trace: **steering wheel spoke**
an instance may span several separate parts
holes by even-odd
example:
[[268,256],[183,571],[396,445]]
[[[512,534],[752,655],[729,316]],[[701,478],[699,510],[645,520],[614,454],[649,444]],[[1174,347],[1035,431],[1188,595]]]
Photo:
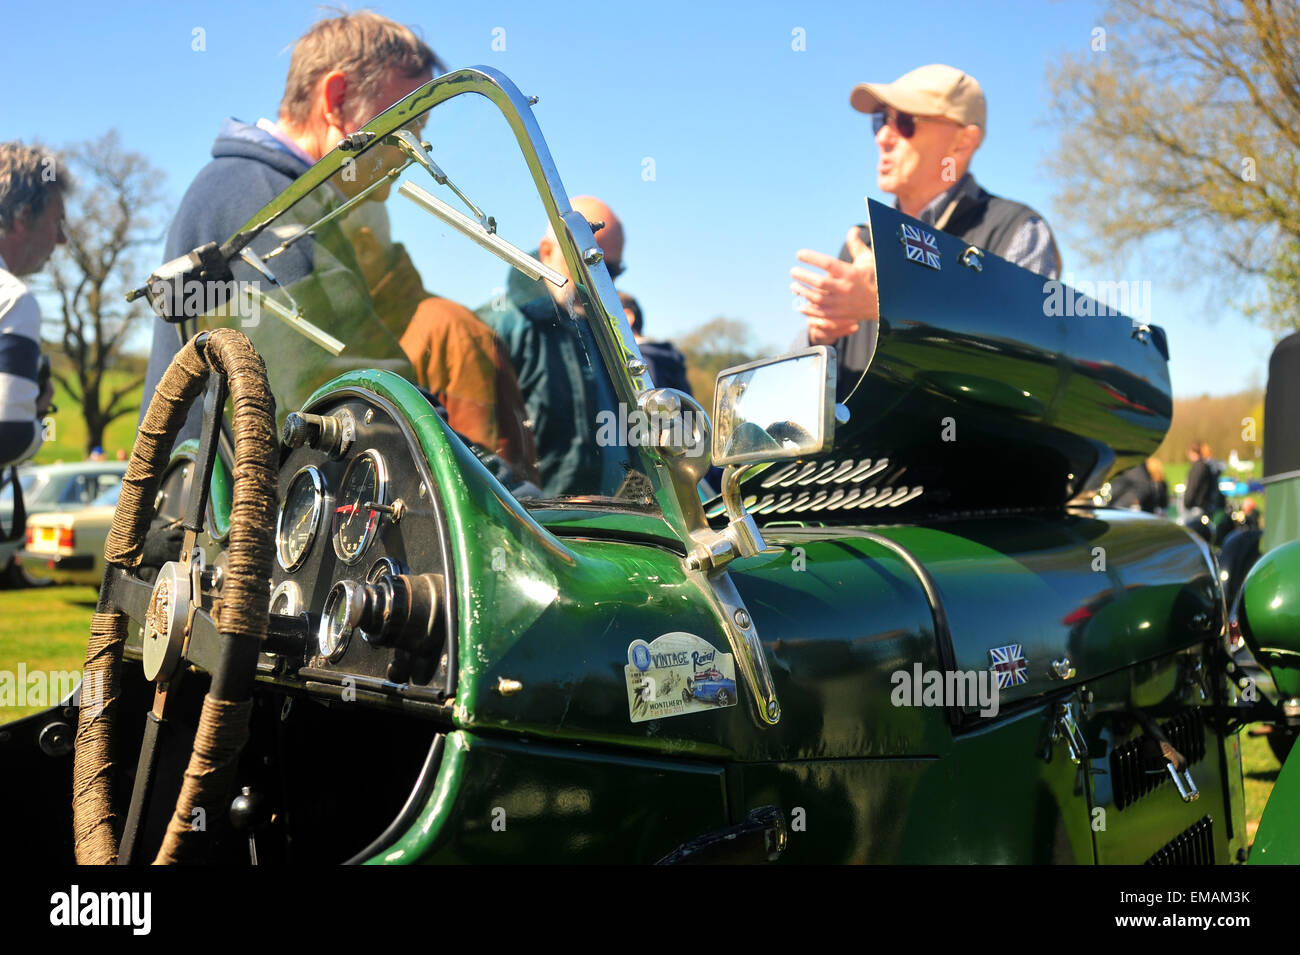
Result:
[[118,567],[114,569],[107,596],[107,608],[111,611],[120,611],[137,624],[145,625],[154,586],[128,572],[125,568]]

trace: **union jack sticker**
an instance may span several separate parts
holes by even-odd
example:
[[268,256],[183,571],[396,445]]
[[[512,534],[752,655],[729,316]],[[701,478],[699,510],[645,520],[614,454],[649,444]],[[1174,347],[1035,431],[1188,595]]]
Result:
[[900,240],[903,245],[907,259],[924,265],[936,270],[941,270],[940,252],[934,234],[906,223],[901,224]]
[[999,689],[1025,684],[1027,680],[1027,660],[1019,643],[996,648],[989,649],[990,669],[996,673]]

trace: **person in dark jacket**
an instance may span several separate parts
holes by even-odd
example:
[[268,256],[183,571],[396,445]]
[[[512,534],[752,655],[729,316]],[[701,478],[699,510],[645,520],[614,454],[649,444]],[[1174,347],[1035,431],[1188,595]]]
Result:
[[[408,28],[374,13],[364,11],[319,21],[295,44],[277,121],[261,119],[255,125],[230,118],[223,123],[212,149],[212,161],[200,170],[183,197],[167,237],[164,256],[167,262],[207,243],[224,241],[346,136],[361,128],[371,117],[426,82],[441,63],[431,49]],[[351,367],[388,367],[414,381],[417,376],[392,330],[378,322],[349,337],[347,350],[326,368],[329,355],[269,316],[255,325],[235,321],[264,355],[288,348],[301,360],[269,367],[279,417],[294,409],[315,377]],[[300,283],[310,277],[313,288],[294,287],[294,295],[312,320],[308,304],[312,300],[337,312],[370,300],[356,255],[338,228],[312,242],[299,242],[274,259],[273,270],[281,285]],[[198,330],[196,320],[172,326],[156,318],[144,393],[150,394],[184,341]],[[197,401],[179,438],[196,436],[202,422]],[[251,246],[258,254],[266,254],[279,240],[268,232]],[[240,262],[233,267],[237,279],[252,275]]]
[[1241,512],[1241,518],[1240,522],[1242,527],[1251,530],[1258,531],[1261,529],[1260,518],[1256,501],[1252,497],[1247,497],[1242,501]]
[[1167,490],[1163,475],[1163,468],[1157,458],[1150,459],[1118,475],[1111,483],[1110,505],[1117,508],[1125,508],[1163,514],[1168,505]]
[[619,296],[636,342],[647,365],[650,376],[656,387],[672,387],[693,396],[686,370],[686,357],[672,342],[664,340],[651,340],[643,336],[644,321],[642,311],[636,299],[628,293],[620,292]]
[[[1051,231],[1041,216],[1028,206],[992,195],[980,187],[968,170],[974,153],[983,141],[987,126],[985,97],[976,79],[953,67],[935,64],[915,69],[889,84],[863,83],[854,88],[849,99],[854,109],[872,115],[880,157],[877,168],[879,189],[896,196],[896,209],[1047,278],[1054,279],[1061,273],[1060,255]],[[851,227],[838,259],[806,248],[797,253],[798,260],[823,272],[795,266],[790,290],[807,301],[798,309],[808,320],[792,347],[834,345],[839,362],[839,388],[841,397],[853,388],[874,353],[879,318],[875,263],[868,227]]]
[[1200,442],[1195,442],[1188,447],[1187,456],[1191,463],[1183,496],[1183,511],[1209,515],[1215,510],[1214,505],[1219,495],[1216,476],[1201,449],[1209,447]]
[[[535,438],[542,491],[546,497],[612,493],[626,477],[617,454],[608,453],[598,442],[598,424],[600,413],[616,409],[613,387],[604,370],[589,323],[578,314],[581,304],[555,234],[549,229],[539,244],[538,259],[571,279],[562,289],[546,284],[547,293],[518,306],[505,295],[477,309],[478,316],[502,339],[515,371]],[[604,202],[593,197],[579,196],[571,200],[572,209],[590,221],[604,224],[594,235],[612,275],[620,271],[624,237],[622,222]]]

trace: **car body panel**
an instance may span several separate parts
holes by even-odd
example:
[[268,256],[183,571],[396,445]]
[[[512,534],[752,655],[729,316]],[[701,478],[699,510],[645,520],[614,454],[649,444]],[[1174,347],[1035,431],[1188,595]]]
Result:
[[448,736],[438,780],[419,820],[394,844],[368,861],[385,864],[544,861],[620,863],[632,858],[652,863],[694,836],[723,827],[727,822],[725,770],[720,765],[595,752],[543,744],[530,744],[456,730]]
[[1300,760],[1288,758],[1274,783],[1273,789],[1260,821],[1249,859],[1251,864],[1295,864],[1300,858]]

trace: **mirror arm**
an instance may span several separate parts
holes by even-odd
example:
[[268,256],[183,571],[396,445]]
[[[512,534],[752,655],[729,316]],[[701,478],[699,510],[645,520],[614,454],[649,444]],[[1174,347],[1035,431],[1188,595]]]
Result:
[[726,510],[729,525],[720,532],[707,529],[691,534],[695,544],[686,558],[687,567],[693,570],[700,569],[711,575],[718,573],[734,559],[751,557],[764,553],[780,553],[781,549],[767,544],[754,518],[746,512],[740,494],[740,486],[745,479],[770,467],[770,462],[758,462],[753,464],[729,465],[723,471],[721,494]]
[[729,521],[723,535],[731,541],[737,557],[751,557],[769,550],[755,519],[744,508],[740,490],[743,479],[768,467],[767,462],[754,466],[728,465],[723,471],[721,494]]

